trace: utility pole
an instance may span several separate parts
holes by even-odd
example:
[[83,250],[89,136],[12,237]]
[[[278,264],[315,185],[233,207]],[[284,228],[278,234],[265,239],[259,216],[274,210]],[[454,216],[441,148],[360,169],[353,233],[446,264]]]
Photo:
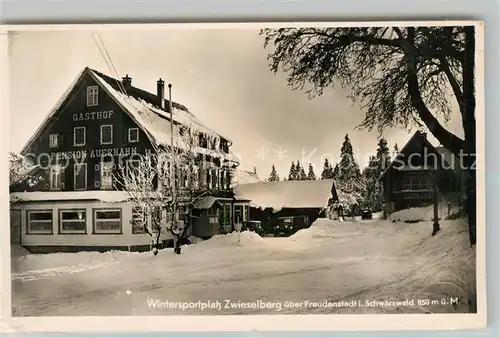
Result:
[[176,150],[174,144],[174,127],[173,116],[172,93],[172,84],[170,83],[168,84],[169,98],[169,105],[168,105],[170,116],[170,120],[171,142],[171,171],[170,175],[171,177],[172,199],[172,217],[171,221],[172,223],[172,227],[176,226],[176,183],[175,181],[176,177],[175,172],[176,174],[176,162],[175,158],[176,156],[175,152]]

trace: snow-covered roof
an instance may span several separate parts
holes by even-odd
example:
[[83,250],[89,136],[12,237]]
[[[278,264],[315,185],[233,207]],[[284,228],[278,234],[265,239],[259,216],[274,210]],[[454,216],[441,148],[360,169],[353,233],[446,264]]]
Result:
[[[121,107],[147,135],[153,145],[169,145],[171,142],[171,134],[169,100],[164,100],[164,109],[153,103],[157,96],[135,87],[130,87],[130,92],[124,93],[121,89],[121,80],[115,79],[100,72],[86,67],[78,76],[66,91],[49,115],[23,149],[21,153],[24,153],[29,147],[38,137],[41,132],[54,116],[58,109],[66,99],[71,91],[83,76],[88,73]],[[174,130],[174,136],[180,135],[180,126],[186,126],[204,134],[211,139],[220,140],[221,138],[230,142],[228,138],[219,134],[207,127],[183,105],[172,101],[172,118],[175,123]],[[228,161],[238,163],[238,159],[233,153],[229,152],[229,154],[219,150],[209,150],[210,155]],[[179,137],[176,137],[176,145],[180,148],[184,147]],[[196,148],[200,153],[208,151],[202,148]]]
[[199,209],[207,209],[211,207],[217,201],[230,201],[233,199],[227,198],[220,198],[212,196],[206,196],[201,198],[194,204],[194,208]]
[[81,200],[98,200],[104,202],[121,202],[126,201],[130,198],[126,191],[115,191],[117,190],[103,191],[98,190],[94,191],[53,191],[21,192],[10,193],[10,202],[25,202],[48,201],[58,201]]
[[[419,131],[416,131],[401,150],[400,149],[399,153],[385,169],[378,178],[382,179],[390,168],[392,168],[396,162],[396,159],[401,160],[407,148],[413,143],[416,138],[421,138],[425,141],[425,146],[436,151],[439,155],[440,154],[446,163],[441,163],[446,169],[450,169],[455,168],[459,163],[455,155],[447,149],[441,146],[436,147],[430,143],[426,136],[426,134]],[[399,165],[396,169],[401,171],[416,170],[430,170],[429,168],[419,167],[413,166],[410,168],[406,166]]]
[[275,211],[279,211],[283,208],[326,208],[335,188],[333,179],[327,180],[284,181],[272,182],[262,182],[246,184],[241,184],[234,188],[234,195],[237,200],[249,200],[251,206],[262,209],[271,208]]
[[256,183],[261,182],[257,174],[254,173],[249,171],[242,170],[238,168],[235,171],[234,176],[231,183],[233,188],[239,185],[243,184]]

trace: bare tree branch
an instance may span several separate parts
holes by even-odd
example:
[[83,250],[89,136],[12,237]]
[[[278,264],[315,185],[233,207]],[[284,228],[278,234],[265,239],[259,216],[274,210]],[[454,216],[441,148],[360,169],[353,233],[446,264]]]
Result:
[[265,36],[264,47],[271,49],[269,56],[271,72],[284,71],[288,84],[294,89],[303,90],[312,98],[318,95],[322,95],[325,88],[339,86],[349,90],[349,98],[360,105],[366,112],[365,118],[358,127],[370,130],[376,128],[381,133],[388,127],[400,126],[406,128],[423,123],[440,142],[457,154],[463,147],[463,140],[449,132],[438,120],[439,115],[444,116],[445,122],[449,120],[451,105],[447,98],[453,93],[458,102],[462,102],[459,77],[465,57],[463,27],[358,27],[354,28],[305,28],[265,29],[260,33]]

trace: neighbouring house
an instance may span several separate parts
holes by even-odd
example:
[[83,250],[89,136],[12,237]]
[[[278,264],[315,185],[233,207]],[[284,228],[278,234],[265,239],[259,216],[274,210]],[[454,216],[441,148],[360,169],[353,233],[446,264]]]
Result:
[[[209,238],[215,235],[230,233],[235,230],[235,221],[237,223],[244,220],[248,220],[249,210],[248,202],[235,201],[232,194],[230,197],[210,196],[203,197],[198,200],[193,211],[194,221],[193,219],[192,236],[203,238]],[[233,190],[239,185],[261,182],[257,174],[237,168],[232,172],[231,187]]]
[[234,206],[239,208],[239,213],[234,215],[234,223],[241,223],[250,220],[260,221],[265,232],[270,232],[272,227],[280,218],[287,217],[293,217],[301,220],[300,224],[302,228],[307,228],[319,217],[326,217],[329,209],[338,199],[334,182],[332,179],[325,180],[283,181],[271,182],[261,182],[237,185],[234,189]]
[[461,201],[465,186],[465,171],[460,169],[460,159],[447,149],[441,146],[434,147],[429,141],[426,133],[418,131],[414,134],[384,171],[379,178],[383,185],[384,199],[386,206],[386,214],[408,208],[428,205],[434,203],[435,191],[438,198],[445,196],[449,197],[454,196],[457,201]]
[[[132,221],[140,214],[128,201],[129,197],[117,181],[118,164],[128,165],[133,154],[147,154],[170,144],[171,134],[170,105],[165,96],[165,84],[161,78],[156,83],[156,95],[132,85],[132,80],[128,75],[120,79],[115,79],[95,70],[85,67],[77,77],[22,150],[21,155],[34,165],[32,174],[43,178],[33,186],[23,181],[16,181],[10,186],[11,230],[11,242],[15,245],[20,245],[32,252],[72,251],[93,250],[101,251],[113,249],[139,251],[150,249],[150,239],[142,227]],[[183,105],[172,101],[174,133],[182,133],[184,125],[195,126],[200,137],[197,147],[198,160],[204,164],[200,166],[198,183],[200,192],[209,199],[222,198],[217,203],[225,210],[232,207],[232,173],[238,165],[238,159],[230,150],[231,140],[208,128]],[[167,232],[161,238],[163,245],[168,247],[172,242],[172,236]],[[201,213],[211,208],[213,204],[197,205]],[[210,217],[200,217],[197,222],[206,222],[205,227],[209,227]]]
[[232,188],[234,188],[239,185],[244,184],[254,183],[261,182],[261,181],[257,174],[253,172],[249,171],[246,171],[239,168],[237,168],[234,172],[232,182]]

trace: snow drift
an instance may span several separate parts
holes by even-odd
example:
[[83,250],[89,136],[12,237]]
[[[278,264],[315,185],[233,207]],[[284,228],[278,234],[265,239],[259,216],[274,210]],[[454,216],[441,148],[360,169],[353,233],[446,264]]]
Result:
[[17,257],[13,256],[11,260],[12,280],[20,279],[26,281],[33,280],[67,274],[75,273],[98,268],[104,266],[131,260],[133,258],[141,257],[140,253],[120,251],[111,251],[103,253],[95,252],[61,253],[39,254],[28,254]]
[[[388,219],[394,222],[414,222],[429,221],[433,221],[434,213],[433,205],[423,207],[419,207],[406,209],[395,212],[389,215]],[[448,212],[448,205],[444,204],[440,204],[438,207],[438,214],[440,219],[444,221],[445,217],[458,211],[460,209],[456,206],[452,206]]]
[[343,231],[343,230],[347,230],[343,223],[336,220],[322,219],[318,219],[308,228],[300,230],[288,238],[294,241],[304,241],[316,239],[331,239],[339,237]]
[[[402,265],[378,285],[368,286],[356,291],[356,297],[370,300],[421,299],[436,300],[458,298],[459,302],[455,304],[418,304],[412,308],[368,307],[361,309],[365,313],[388,313],[409,312],[420,313],[424,312],[441,313],[468,312],[469,302],[473,301],[476,285],[475,271],[476,250],[470,248],[466,220],[440,220],[441,231],[435,236],[431,236],[432,222],[424,221],[414,224],[401,222],[396,224],[390,221],[379,220],[375,222],[359,223],[338,222],[326,219],[318,219],[308,229],[304,229],[291,236],[289,240],[309,244],[309,249],[325,255],[329,252],[323,247],[328,246],[331,255],[342,253],[344,256],[351,257],[351,264],[362,264],[373,258],[376,267],[372,271],[389,269],[394,262],[401,261]],[[406,219],[411,219],[413,215],[421,216],[423,212],[411,209],[400,212],[402,216],[408,213]],[[351,313],[361,311],[354,308],[344,308],[336,311]],[[342,295],[342,299],[349,299],[350,295]]]
[[195,245],[197,250],[203,248],[204,250],[211,248],[215,249],[218,248],[223,248],[229,246],[244,245],[246,246],[251,245],[262,244],[264,239],[254,232],[248,231],[244,231],[239,234],[239,243],[238,240],[238,232],[233,232],[228,234],[220,235],[216,235],[205,241],[200,242]]

